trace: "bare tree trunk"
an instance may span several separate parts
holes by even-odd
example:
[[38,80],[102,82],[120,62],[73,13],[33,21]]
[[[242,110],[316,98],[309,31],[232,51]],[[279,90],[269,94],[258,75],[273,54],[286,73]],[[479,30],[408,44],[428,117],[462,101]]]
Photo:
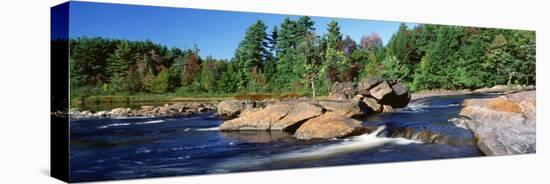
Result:
[[312,93],[314,101],[316,98],[316,94],[315,85],[314,78],[311,78],[310,81],[312,89]]

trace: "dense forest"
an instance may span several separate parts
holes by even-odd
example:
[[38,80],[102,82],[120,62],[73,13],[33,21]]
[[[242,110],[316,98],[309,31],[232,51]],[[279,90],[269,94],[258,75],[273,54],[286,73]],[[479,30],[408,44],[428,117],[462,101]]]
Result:
[[356,82],[366,76],[382,76],[401,81],[414,91],[429,89],[458,89],[488,87],[499,84],[519,84],[526,85],[535,84],[535,33],[531,31],[512,30],[421,24],[410,29],[403,23],[385,46],[377,33],[367,34],[357,41],[342,33],[336,21],[329,22],[326,35],[317,35],[313,20],[305,16],[294,20],[287,18],[279,25],[269,29],[260,19],[249,27],[230,60],[221,60],[210,57],[200,57],[198,45],[191,49],[170,48],[150,41],[133,41],[95,37],[91,38],[85,37],[70,39],[70,74],[71,96],[152,94],[174,93],[179,95],[251,93],[249,92],[270,93],[291,92],[312,96],[312,91],[325,96],[331,84],[338,81],[349,81]]

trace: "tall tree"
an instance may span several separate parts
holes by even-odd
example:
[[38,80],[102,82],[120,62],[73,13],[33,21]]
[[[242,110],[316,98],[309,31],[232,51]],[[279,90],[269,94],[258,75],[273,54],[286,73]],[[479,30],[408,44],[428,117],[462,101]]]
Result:
[[246,31],[244,39],[241,41],[235,53],[235,61],[237,65],[237,87],[244,90],[250,86],[255,86],[261,81],[251,79],[255,78],[257,79],[262,72],[263,65],[265,60],[270,57],[271,54],[268,50],[268,39],[266,31],[266,26],[260,19],[252,25]]
[[459,58],[459,52],[458,52],[462,45],[463,30],[459,27],[453,26],[445,26],[438,29],[436,40],[429,46],[426,54],[422,59],[420,64],[419,71],[416,71],[414,77],[414,86],[420,89],[444,88],[449,89],[455,88],[453,81],[454,76],[452,75],[455,68],[454,64]]
[[132,51],[129,42],[126,40],[122,40],[117,46],[117,48],[108,60],[108,64],[107,69],[109,76],[113,76],[117,74],[121,75],[122,77],[126,76],[125,72],[128,70],[128,66],[135,64],[135,55]]
[[304,65],[305,71],[303,76],[306,80],[305,82],[310,84],[312,95],[315,100],[317,95],[316,88],[316,83],[318,83],[319,75],[323,69],[320,49],[319,44],[319,39],[312,30],[307,35],[306,34],[299,45],[298,44],[297,50],[301,53],[301,57],[304,61]]
[[298,43],[305,39],[309,39],[310,35],[310,33],[315,31],[315,28],[313,27],[315,23],[314,22],[310,17],[306,16],[301,16],[296,22],[296,35],[298,38]]
[[201,68],[201,62],[197,52],[199,52],[197,50],[190,52],[189,50],[185,60],[183,76],[183,85],[186,86],[190,86],[195,82],[196,78],[200,72]]
[[339,47],[342,40],[342,35],[340,31],[340,28],[337,22],[333,20],[327,24],[327,34],[325,35],[326,39],[325,38],[327,48],[331,48],[337,50],[339,50]]
[[90,85],[99,85],[108,80],[108,75],[106,71],[107,64],[107,60],[116,48],[116,43],[112,40],[96,37],[94,38],[83,37],[70,40],[70,59],[69,64],[70,70],[71,88],[75,88]]

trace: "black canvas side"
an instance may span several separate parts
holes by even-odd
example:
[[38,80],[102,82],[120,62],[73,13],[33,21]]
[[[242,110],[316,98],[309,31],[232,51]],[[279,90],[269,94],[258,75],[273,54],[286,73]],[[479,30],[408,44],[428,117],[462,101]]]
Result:
[[70,182],[69,165],[69,118],[68,114],[69,104],[69,68],[68,64],[69,54],[69,2],[51,8],[51,31],[50,86],[51,102],[50,133],[50,158],[51,176],[58,179],[66,182]]

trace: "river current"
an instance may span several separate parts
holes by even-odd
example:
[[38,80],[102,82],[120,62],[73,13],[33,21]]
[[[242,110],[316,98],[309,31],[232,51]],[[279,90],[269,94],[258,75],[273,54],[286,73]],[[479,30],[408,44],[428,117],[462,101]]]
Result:
[[282,169],[395,162],[483,156],[481,152],[473,145],[426,144],[420,141],[401,138],[391,138],[383,136],[383,132],[396,128],[411,128],[430,131],[452,136],[465,136],[468,132],[447,121],[457,116],[460,109],[460,104],[464,98],[487,97],[484,95],[463,95],[457,96],[430,97],[411,102],[406,108],[397,109],[395,113],[373,115],[362,121],[366,125],[379,125],[378,132],[342,139],[302,141],[294,139],[291,134],[280,132],[251,131],[247,132],[220,132],[217,128],[223,121],[208,113],[183,117],[124,118],[116,119],[72,119],[70,126],[70,173],[72,182],[168,176],[174,176]]

